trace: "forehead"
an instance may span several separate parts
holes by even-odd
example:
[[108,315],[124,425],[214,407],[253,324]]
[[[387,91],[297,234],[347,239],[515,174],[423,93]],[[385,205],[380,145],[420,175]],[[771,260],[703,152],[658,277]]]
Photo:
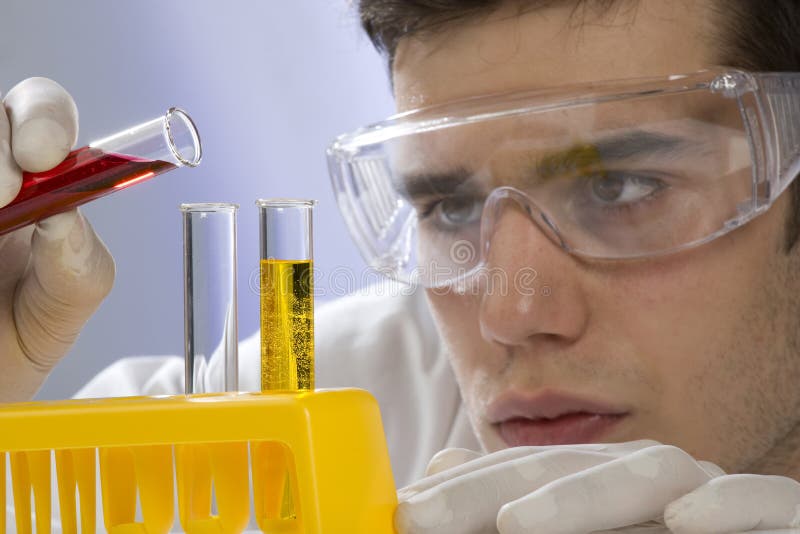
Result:
[[552,6],[522,11],[510,2],[491,14],[446,28],[432,35],[412,36],[400,41],[393,65],[394,88],[398,109],[402,111],[471,96],[519,90],[528,90],[600,80],[656,76],[692,72],[715,64],[715,54],[712,42],[713,18],[709,3],[701,0],[622,0],[607,11],[600,12],[596,2],[589,0],[576,8],[575,2],[557,2]]

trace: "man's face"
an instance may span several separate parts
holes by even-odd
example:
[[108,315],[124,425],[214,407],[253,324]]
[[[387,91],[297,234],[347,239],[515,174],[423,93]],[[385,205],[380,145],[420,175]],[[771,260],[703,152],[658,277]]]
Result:
[[[784,450],[800,415],[800,357],[797,353],[797,255],[783,252],[788,195],[784,195],[767,214],[711,243],[677,254],[633,262],[604,263],[581,260],[560,250],[521,210],[505,209],[493,234],[488,266],[510,272],[532,267],[537,274],[535,292],[429,293],[429,299],[449,352],[474,428],[487,451],[516,445],[579,442],[614,442],[648,438],[679,446],[698,458],[716,462],[731,472],[750,469],[780,470]],[[550,87],[592,81],[688,73],[718,64],[713,27],[716,17],[705,2],[622,2],[606,14],[574,8],[572,1],[522,13],[511,7],[429,36],[405,38],[399,45],[393,71],[397,103],[400,111],[471,96]],[[464,139],[464,151],[472,151],[479,141]],[[763,462],[769,452],[773,463]]]

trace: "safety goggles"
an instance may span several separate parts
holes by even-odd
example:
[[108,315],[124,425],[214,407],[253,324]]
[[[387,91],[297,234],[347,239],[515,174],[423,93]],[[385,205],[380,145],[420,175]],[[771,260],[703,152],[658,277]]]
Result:
[[800,171],[800,74],[711,70],[665,78],[596,83],[534,92],[483,96],[407,112],[337,138],[328,149],[329,168],[340,210],[368,265],[396,279],[439,288],[470,277],[492,262],[492,240],[499,231],[513,231],[500,223],[512,209],[525,214],[545,235],[566,252],[586,259],[623,260],[667,254],[704,244],[735,229],[767,210]]

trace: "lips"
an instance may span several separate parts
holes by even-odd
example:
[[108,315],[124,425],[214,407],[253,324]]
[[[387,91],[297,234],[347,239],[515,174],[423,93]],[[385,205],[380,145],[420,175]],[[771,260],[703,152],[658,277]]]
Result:
[[588,443],[597,442],[614,428],[630,413],[627,409],[594,400],[557,392],[545,392],[533,395],[514,392],[509,392],[501,396],[490,405],[488,412],[489,419],[508,446],[537,445],[554,445]]

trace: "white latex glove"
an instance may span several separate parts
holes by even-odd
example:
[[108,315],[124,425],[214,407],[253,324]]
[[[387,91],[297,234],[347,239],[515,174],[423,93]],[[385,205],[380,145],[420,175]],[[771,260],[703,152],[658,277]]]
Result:
[[429,476],[399,491],[400,502],[395,517],[395,526],[401,534],[435,533],[440,534],[516,534],[536,532],[580,534],[632,526],[623,532],[654,532],[664,528],[650,522],[661,519],[666,506],[723,473],[717,466],[706,462],[699,462],[680,449],[650,441],[628,443],[512,448],[482,456],[459,449],[443,451],[436,456],[429,467]]
[[709,533],[722,534],[748,532],[800,533],[800,483],[787,477],[742,474],[718,477],[667,506],[664,515],[665,522],[674,534],[700,534]]
[[[111,289],[115,272],[112,256],[77,209],[44,220],[37,224],[0,236],[0,402],[27,400],[34,395],[52,368],[73,344],[84,324]],[[77,139],[78,123],[77,109],[71,96],[58,84],[45,78],[29,78],[8,91],[0,111],[0,209],[15,198],[21,186],[22,170],[38,172],[50,169],[62,161]]]

